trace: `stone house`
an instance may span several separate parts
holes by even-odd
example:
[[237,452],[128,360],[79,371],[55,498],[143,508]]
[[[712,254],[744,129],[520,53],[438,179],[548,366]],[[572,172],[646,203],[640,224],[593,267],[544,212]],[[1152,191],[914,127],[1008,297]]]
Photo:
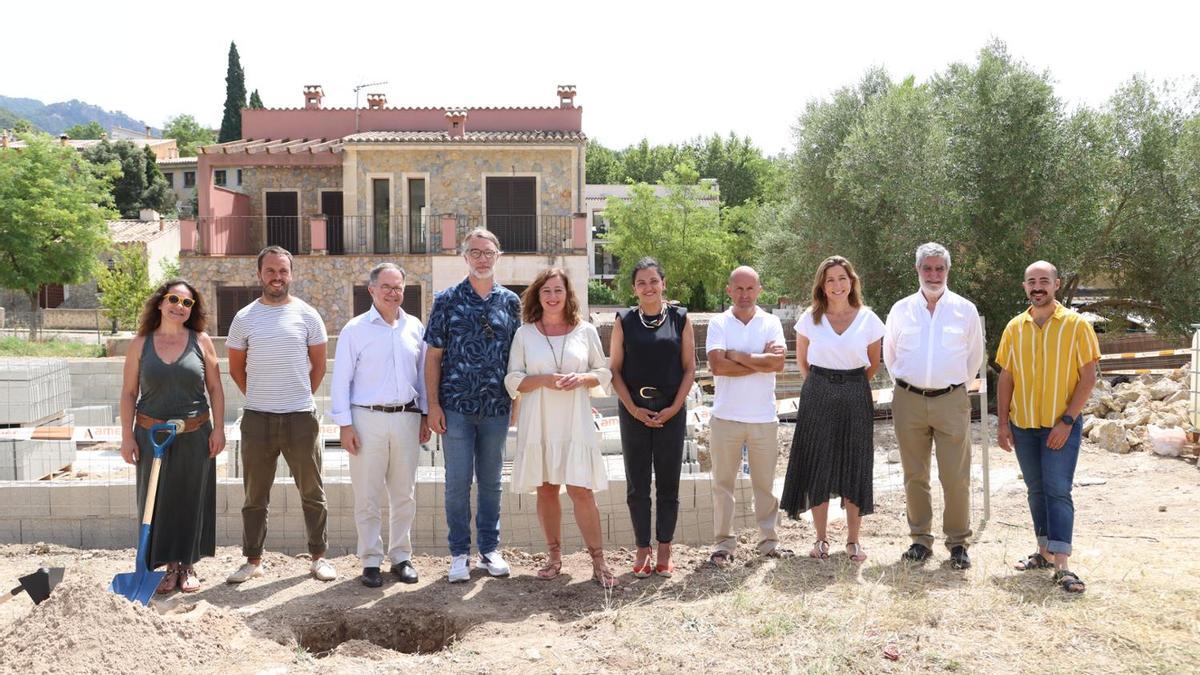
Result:
[[586,311],[588,231],[584,212],[584,137],[574,86],[559,86],[557,106],[501,108],[388,108],[383,94],[369,94],[366,108],[322,108],[323,88],[305,86],[303,108],[242,110],[242,140],[202,147],[196,161],[197,217],[181,221],[181,272],[205,294],[214,312],[216,334],[224,335],[236,311],[259,295],[255,255],[266,245],[280,245],[295,254],[293,292],[317,308],[334,335],[350,318],[368,308],[367,271],[380,261],[397,263],[407,271],[406,310],[425,320],[435,293],[461,281],[467,269],[456,248],[463,233],[481,226],[495,232],[505,253],[497,267],[497,281],[520,293],[547,265],[566,267]]

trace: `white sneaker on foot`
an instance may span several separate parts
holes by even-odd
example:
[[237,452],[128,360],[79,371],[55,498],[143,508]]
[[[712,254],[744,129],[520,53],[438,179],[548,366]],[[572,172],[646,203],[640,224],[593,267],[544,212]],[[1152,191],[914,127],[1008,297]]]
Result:
[[450,583],[455,583],[468,581],[470,577],[469,558],[468,554],[452,556],[448,578]]
[[230,584],[240,584],[250,579],[263,576],[264,572],[264,566],[261,562],[257,564],[246,562],[227,577],[226,582]]
[[480,560],[477,564],[477,568],[482,568],[487,570],[492,577],[507,577],[510,573],[510,568],[508,564],[504,559],[499,551],[494,551],[481,554]]
[[337,575],[335,568],[324,558],[320,558],[313,561],[310,567],[310,571],[315,578],[322,581],[330,581],[336,579]]

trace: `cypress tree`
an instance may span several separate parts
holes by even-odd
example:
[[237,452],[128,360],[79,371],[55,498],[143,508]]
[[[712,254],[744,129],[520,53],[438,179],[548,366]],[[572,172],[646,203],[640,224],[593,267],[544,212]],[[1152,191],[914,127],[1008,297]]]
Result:
[[224,106],[224,113],[218,139],[220,143],[241,139],[241,110],[246,107],[246,93],[244,81],[244,72],[240,64],[240,59],[235,43],[231,42],[228,59],[226,82],[227,94]]
[[255,89],[250,96],[248,108],[252,109],[262,109],[265,107],[261,99],[257,89]]

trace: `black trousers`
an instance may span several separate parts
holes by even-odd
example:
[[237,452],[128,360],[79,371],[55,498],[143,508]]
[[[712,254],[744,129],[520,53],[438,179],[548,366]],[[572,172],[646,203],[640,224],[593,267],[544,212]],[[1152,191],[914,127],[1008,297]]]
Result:
[[651,484],[653,479],[657,501],[656,536],[658,542],[667,543],[672,541],[678,517],[679,503],[678,495],[686,427],[686,410],[681,410],[661,428],[648,427],[628,413],[623,406],[619,406],[619,418],[627,487],[627,498],[637,546],[643,548],[651,546]]

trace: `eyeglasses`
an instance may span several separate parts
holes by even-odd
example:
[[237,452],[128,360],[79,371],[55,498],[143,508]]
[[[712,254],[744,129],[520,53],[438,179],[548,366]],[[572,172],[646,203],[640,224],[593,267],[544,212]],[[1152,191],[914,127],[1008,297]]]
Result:
[[488,260],[494,260],[499,255],[499,251],[491,250],[469,249],[466,254],[473,260],[485,259]]
[[479,317],[480,324],[488,340],[492,340],[495,339],[495,332],[490,322],[485,314],[481,314]]
[[172,293],[166,295],[165,298],[170,304],[182,304],[183,307],[189,309],[193,307],[196,302],[191,298],[182,297],[176,294]]
[[405,290],[403,286],[394,286],[386,284],[382,284],[376,287],[386,294],[395,293],[401,293]]

